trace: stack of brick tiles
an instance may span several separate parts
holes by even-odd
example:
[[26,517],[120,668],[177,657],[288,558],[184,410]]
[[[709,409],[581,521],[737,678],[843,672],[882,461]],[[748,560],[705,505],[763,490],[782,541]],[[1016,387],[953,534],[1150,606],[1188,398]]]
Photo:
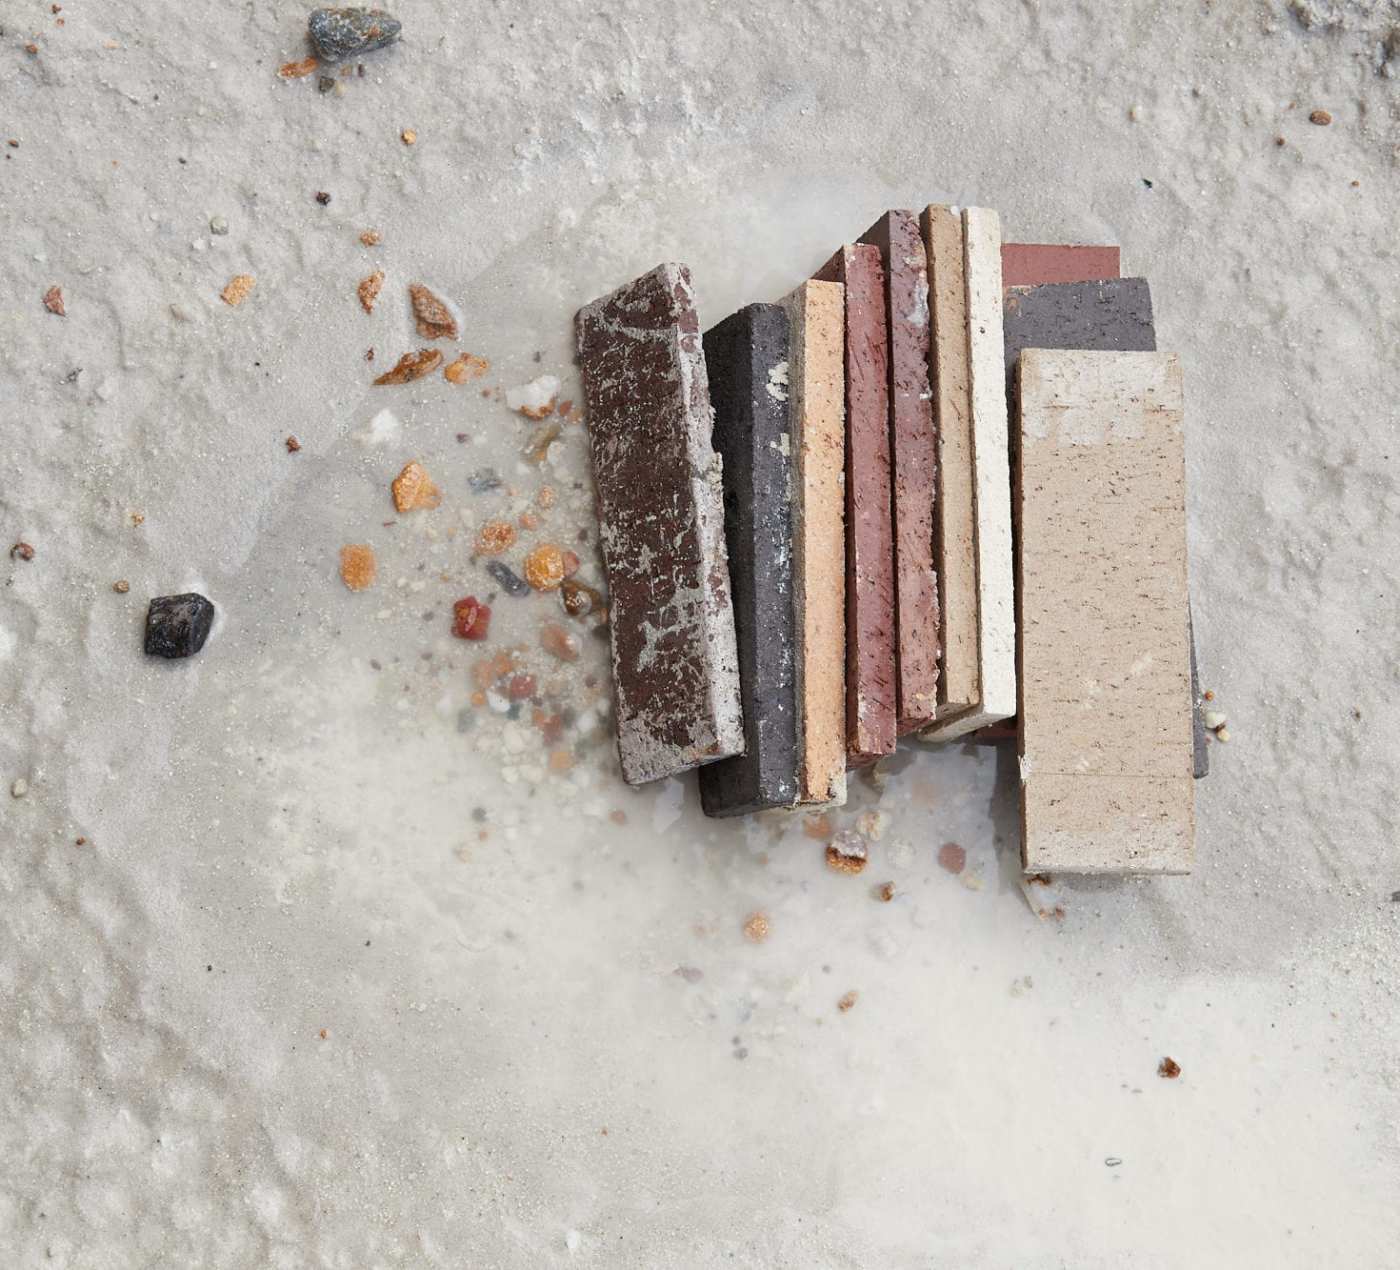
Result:
[[712,817],[844,803],[847,770],[877,762],[912,733],[919,744],[1016,739],[1020,758],[1024,866],[1028,872],[1185,872],[1193,860],[1192,777],[1206,773],[1186,588],[1184,445],[1180,359],[1158,352],[1146,280],[1121,277],[1117,246],[1003,243],[997,212],[933,204],[918,212],[891,209],[778,302],[751,304],[703,331],[685,266],[664,265],[579,311],[577,325],[609,588],[619,750],[624,778],[638,784],[698,767],[703,810]]

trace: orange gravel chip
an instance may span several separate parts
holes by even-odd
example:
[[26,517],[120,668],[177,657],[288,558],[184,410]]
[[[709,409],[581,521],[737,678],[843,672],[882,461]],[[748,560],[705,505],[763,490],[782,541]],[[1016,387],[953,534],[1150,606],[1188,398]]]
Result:
[[766,913],[759,911],[751,914],[746,920],[743,926],[743,934],[750,942],[759,943],[764,942],[768,937],[771,930],[770,921]]
[[409,291],[418,332],[425,339],[458,339],[458,329],[455,319],[441,300],[422,284],[410,284]]
[[374,380],[374,385],[402,384],[421,378],[431,373],[442,362],[442,353],[436,349],[422,349],[416,352],[404,354],[392,369]]
[[340,554],[340,573],[345,586],[352,591],[362,591],[371,586],[375,579],[377,571],[377,561],[372,547],[365,544],[354,544],[341,547]]
[[53,286],[43,295],[43,302],[46,309],[51,313],[62,316],[66,315],[61,289],[57,286]]
[[407,463],[391,484],[394,503],[399,512],[437,508],[441,502],[441,492],[417,460]]
[[279,76],[285,78],[299,78],[312,74],[317,68],[320,62],[316,56],[309,56],[302,59],[283,64],[278,71]]
[[444,377],[454,384],[464,384],[480,378],[486,374],[490,366],[488,360],[464,352],[444,368]]
[[542,591],[557,589],[565,579],[565,565],[563,551],[556,544],[546,543],[535,548],[525,557],[524,570],[526,580],[534,589]]
[[477,538],[477,552],[486,555],[498,555],[513,545],[516,539],[516,530],[509,522],[498,520],[488,521],[482,528]]
[[240,305],[254,289],[255,279],[253,275],[245,274],[240,274],[235,276],[230,280],[221,293],[221,297],[225,303],[233,307]]
[[379,231],[371,229],[366,229],[360,233],[359,240],[365,247],[372,247],[378,245],[382,240],[382,236]]
[[361,305],[366,313],[372,313],[374,305],[382,287],[385,275],[382,270],[377,270],[365,278],[358,284],[357,293]]

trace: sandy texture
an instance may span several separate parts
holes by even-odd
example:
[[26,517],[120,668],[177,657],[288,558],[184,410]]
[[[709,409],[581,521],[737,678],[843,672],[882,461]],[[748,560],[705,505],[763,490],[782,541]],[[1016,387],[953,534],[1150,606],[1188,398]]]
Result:
[[[1396,1260],[1400,884],[1394,792],[1400,781],[1395,349],[1399,343],[1396,81],[1376,73],[1394,7],[1311,3],[1307,30],[1280,5],[1037,4],[965,3],[854,21],[849,4],[414,5],[401,39],[336,94],[275,72],[305,50],[292,6],[70,3],[1,17],[0,519],[36,555],[0,565],[0,1261],[20,1267],[1106,1267],[1375,1266]],[[790,290],[886,208],[935,201],[997,207],[1010,240],[1122,242],[1125,271],[1151,278],[1160,342],[1186,369],[1191,573],[1202,676],[1231,730],[1198,794],[1198,858],[1192,877],[1062,886],[1063,920],[1036,920],[1017,887],[1016,772],[991,750],[912,753],[883,798],[860,776],[832,830],[868,821],[870,865],[856,878],[826,868],[822,843],[781,819],[703,824],[692,781],[624,789],[604,727],[570,772],[555,777],[500,723],[458,731],[477,648],[449,635],[450,603],[489,582],[469,545],[505,492],[471,495],[467,478],[489,463],[523,491],[540,478],[516,458],[537,425],[479,392],[555,374],[576,403],[570,324],[575,308],[665,258],[689,261],[706,319]],[[370,388],[370,378],[418,346],[406,286],[417,280],[457,308],[463,349],[493,361],[486,379]],[[189,589],[209,595],[221,614],[205,650],[185,663],[148,662],[139,651],[147,598]],[[586,438],[569,423],[544,460],[562,525],[587,523]],[[557,594],[494,600],[491,645],[531,638]],[[443,489],[443,507],[395,519],[388,483],[414,457]],[[354,595],[337,578],[339,546],[364,541],[380,553],[379,580]],[[585,632],[570,677],[606,672],[606,642]],[[379,266],[387,278],[373,316],[360,310],[355,284]],[[237,309],[218,294],[239,273],[258,283]],[[768,917],[763,943],[742,936],[756,910]],[[602,581],[590,542],[579,577]]]

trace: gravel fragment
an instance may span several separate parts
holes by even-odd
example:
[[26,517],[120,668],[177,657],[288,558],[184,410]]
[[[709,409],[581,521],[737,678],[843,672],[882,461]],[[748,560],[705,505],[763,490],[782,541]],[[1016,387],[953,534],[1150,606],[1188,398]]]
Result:
[[531,590],[530,585],[515,573],[503,562],[496,560],[489,560],[486,565],[486,569],[493,579],[509,594],[517,597],[528,595]]
[[213,623],[216,607],[206,598],[196,592],[153,598],[149,605],[143,651],[148,655],[171,659],[185,658],[198,653],[204,645]]
[[358,7],[326,7],[313,10],[308,18],[308,33],[321,58],[330,62],[336,62],[384,47],[399,40],[402,23],[384,10]]

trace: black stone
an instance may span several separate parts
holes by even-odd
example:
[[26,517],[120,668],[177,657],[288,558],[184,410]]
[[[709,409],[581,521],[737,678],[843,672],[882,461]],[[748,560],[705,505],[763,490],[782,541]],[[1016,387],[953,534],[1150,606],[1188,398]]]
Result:
[[188,657],[199,652],[204,645],[213,623],[216,608],[210,600],[195,592],[151,599],[148,611],[144,645],[145,654],[172,659]]
[[745,753],[709,764],[698,771],[702,806],[706,816],[726,817],[797,802],[796,630],[793,604],[791,502],[793,467],[786,369],[789,357],[789,320],[784,307],[757,303],[744,308],[710,330],[703,338],[711,401],[715,412],[713,444],[722,457],[724,516],[737,642]]
[[401,22],[383,10],[358,7],[329,7],[312,10],[308,22],[308,31],[319,56],[325,61],[336,62],[384,47],[398,39],[401,31]]
[[487,561],[486,568],[488,572],[506,592],[513,596],[521,596],[528,595],[531,589],[528,583],[503,563],[495,560]]

